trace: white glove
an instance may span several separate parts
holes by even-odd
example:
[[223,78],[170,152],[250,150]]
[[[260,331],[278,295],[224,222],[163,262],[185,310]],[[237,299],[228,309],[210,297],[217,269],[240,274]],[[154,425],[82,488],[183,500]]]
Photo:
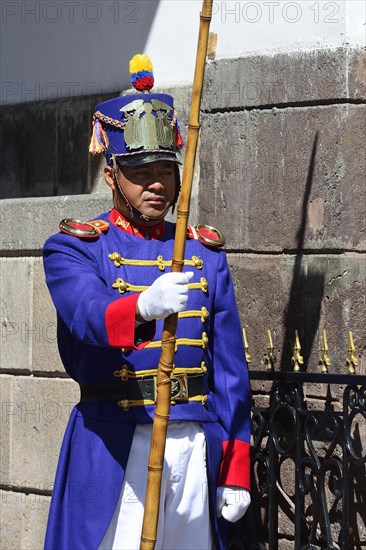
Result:
[[181,273],[179,272],[163,274],[146,290],[141,293],[137,301],[137,307],[142,318],[146,321],[151,321],[155,319],[164,319],[171,314],[179,312],[185,309],[188,299],[188,283],[195,273],[191,272]]
[[217,488],[216,499],[216,507],[217,517],[223,516],[226,520],[233,523],[236,522],[244,516],[251,501],[250,492],[243,488],[235,486],[221,486]]

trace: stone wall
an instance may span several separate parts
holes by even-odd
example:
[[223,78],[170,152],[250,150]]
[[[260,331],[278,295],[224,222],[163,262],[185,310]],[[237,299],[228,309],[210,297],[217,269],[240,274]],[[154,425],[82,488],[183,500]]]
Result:
[[200,157],[201,174],[198,207],[200,222],[218,225],[226,237],[243,325],[248,327],[249,342],[258,368],[267,342],[266,329],[272,329],[282,369],[289,368],[290,342],[298,329],[308,370],[317,368],[321,331],[326,327],[334,371],[343,368],[348,330],[353,330],[365,369],[366,355],[365,309],[366,241],[366,194],[365,127],[366,55],[359,51],[335,50],[242,59],[213,63],[208,70],[204,97]]
[[[2,154],[0,161],[0,199],[10,198],[76,195],[104,191],[105,187],[102,172],[104,161],[103,156],[92,157],[88,151],[91,135],[93,113],[97,104],[118,94],[110,94],[86,96],[25,103],[7,106],[0,104],[0,147]],[[173,89],[184,135],[188,116],[190,101],[190,91],[185,87]],[[131,93],[130,89],[120,95]]]
[[78,401],[79,393],[77,385],[66,377],[57,352],[55,311],[48,294],[44,279],[41,251],[42,244],[48,236],[57,231],[59,220],[66,216],[77,217],[81,215],[91,219],[97,212],[104,211],[109,207],[109,196],[92,195],[58,199],[12,199],[1,201],[2,240],[1,277],[1,326],[2,330],[1,359],[1,485],[2,492],[1,513],[2,525],[0,547],[4,550],[22,549],[39,550],[43,547],[44,532],[59,450],[70,411]]
[[[333,372],[344,372],[348,330],[352,330],[360,361],[359,372],[366,375],[365,277],[366,273],[366,206],[365,133],[366,59],[363,51],[335,50],[218,61],[208,65],[203,103],[202,126],[191,222],[208,223],[224,231],[243,326],[247,327],[253,369],[263,368],[263,356],[267,342],[266,329],[272,329],[278,360],[276,368],[289,369],[294,329],[299,330],[306,370],[317,370],[321,330],[326,326]],[[1,108],[6,159],[13,159],[14,172],[3,174],[1,212],[1,400],[1,492],[1,549],[41,549],[59,448],[70,409],[78,400],[78,388],[65,376],[56,348],[55,312],[44,283],[41,248],[46,238],[57,230],[60,218],[71,217],[87,220],[110,208],[110,193],[102,193],[100,166],[83,157],[83,168],[70,172],[59,186],[58,173],[65,162],[79,167],[80,149],[89,140],[91,101],[81,98],[68,106],[68,119],[55,117],[60,103]],[[47,166],[54,179],[26,179],[27,167],[35,173],[34,166]],[[189,97],[187,90],[178,91],[184,126],[187,120]],[[27,132],[32,132],[32,146],[24,159],[22,149]],[[256,401],[265,399],[266,386],[253,386]],[[6,132],[13,123],[23,131]],[[49,123],[38,114],[49,112]],[[314,402],[323,400],[314,390]],[[70,195],[95,190],[89,195]],[[286,536],[286,521],[280,527]],[[25,198],[44,194],[44,198]]]

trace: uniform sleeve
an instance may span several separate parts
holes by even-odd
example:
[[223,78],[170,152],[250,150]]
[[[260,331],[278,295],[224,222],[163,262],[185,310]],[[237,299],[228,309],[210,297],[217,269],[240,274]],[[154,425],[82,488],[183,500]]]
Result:
[[155,322],[144,324],[142,329],[135,330],[135,309],[139,294],[118,298],[110,292],[98,266],[98,261],[92,253],[88,245],[83,243],[80,239],[62,234],[58,234],[50,238],[45,244],[43,251],[43,258],[47,285],[56,308],[60,316],[74,337],[88,344],[109,347],[121,347],[129,349],[141,349],[153,338],[155,331]]
[[225,252],[220,252],[214,303],[214,314],[213,335],[210,340],[213,344],[213,359],[215,398],[219,419],[227,435],[223,443],[223,456],[218,485],[233,485],[250,489],[250,426],[251,396],[248,372],[243,342],[241,325],[235,298],[233,285],[227,261]]

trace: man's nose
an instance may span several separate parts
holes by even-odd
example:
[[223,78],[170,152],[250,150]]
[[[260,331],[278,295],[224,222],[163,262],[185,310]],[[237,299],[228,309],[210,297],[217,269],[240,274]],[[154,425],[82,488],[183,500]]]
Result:
[[155,175],[151,177],[148,182],[147,185],[148,188],[156,189],[160,189],[164,188],[164,186],[159,177],[160,176]]

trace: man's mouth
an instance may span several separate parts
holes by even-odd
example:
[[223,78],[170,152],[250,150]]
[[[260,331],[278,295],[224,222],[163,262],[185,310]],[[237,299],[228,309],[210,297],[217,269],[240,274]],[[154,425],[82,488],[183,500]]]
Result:
[[158,196],[154,197],[150,197],[146,199],[144,199],[144,202],[151,204],[161,204],[165,202],[165,198],[163,197]]

